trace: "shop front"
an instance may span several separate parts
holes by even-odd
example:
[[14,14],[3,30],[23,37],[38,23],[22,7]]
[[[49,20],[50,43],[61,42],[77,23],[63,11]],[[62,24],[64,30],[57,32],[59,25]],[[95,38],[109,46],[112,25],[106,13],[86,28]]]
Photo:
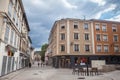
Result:
[[108,64],[120,64],[120,55],[66,55],[62,56],[56,56],[52,57],[53,67],[58,68],[71,68],[77,66],[75,65],[80,66],[87,66],[91,67],[91,61],[94,60],[105,60],[105,63]]

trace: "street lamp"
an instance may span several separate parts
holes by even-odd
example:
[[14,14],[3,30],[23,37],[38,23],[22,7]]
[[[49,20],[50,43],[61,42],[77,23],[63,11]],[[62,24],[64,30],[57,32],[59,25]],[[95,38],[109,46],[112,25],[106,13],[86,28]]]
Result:
[[89,76],[89,72],[88,65],[88,56],[87,58],[86,66],[87,68],[87,76]]

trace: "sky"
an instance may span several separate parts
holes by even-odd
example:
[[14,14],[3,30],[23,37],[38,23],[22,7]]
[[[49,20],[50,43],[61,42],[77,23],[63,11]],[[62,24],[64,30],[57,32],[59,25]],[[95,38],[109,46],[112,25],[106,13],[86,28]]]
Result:
[[102,19],[106,20],[119,21],[120,23],[120,0],[22,0],[28,20],[29,25],[31,30],[29,34],[32,40],[32,45],[36,50],[40,50],[40,48],[43,44],[48,43],[48,39],[50,31],[53,25],[56,20],[59,20],[63,18],[71,18],[84,19],[84,15],[86,19]]

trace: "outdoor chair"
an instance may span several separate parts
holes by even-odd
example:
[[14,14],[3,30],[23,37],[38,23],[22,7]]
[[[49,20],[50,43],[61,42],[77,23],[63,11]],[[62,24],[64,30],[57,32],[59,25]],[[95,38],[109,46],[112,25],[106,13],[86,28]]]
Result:
[[79,69],[75,67],[73,69],[72,75],[73,74],[77,73],[79,76]]
[[90,73],[90,75],[94,76],[93,75],[93,74],[98,75],[98,68],[91,68]]
[[86,75],[86,70],[83,68],[79,68],[79,74],[80,72],[82,76]]

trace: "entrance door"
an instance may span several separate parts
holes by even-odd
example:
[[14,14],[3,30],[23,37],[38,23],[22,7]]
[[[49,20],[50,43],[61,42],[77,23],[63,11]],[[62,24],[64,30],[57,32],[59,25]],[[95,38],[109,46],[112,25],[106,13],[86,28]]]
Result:
[[64,68],[69,68],[70,66],[70,59],[60,59],[59,62],[59,67]]
[[11,63],[12,57],[8,57],[8,62],[7,69],[7,73],[9,73],[11,68]]
[[2,66],[2,70],[1,74],[2,76],[5,75],[6,69],[7,56],[3,56],[3,61]]

